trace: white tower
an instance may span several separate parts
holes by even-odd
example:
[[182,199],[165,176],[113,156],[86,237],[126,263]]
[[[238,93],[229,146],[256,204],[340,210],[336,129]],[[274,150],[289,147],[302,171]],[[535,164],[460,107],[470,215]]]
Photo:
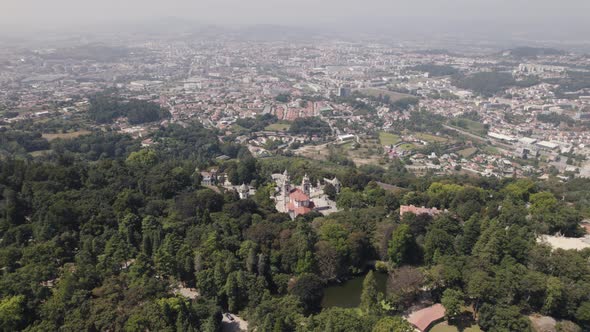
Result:
[[311,190],[311,183],[310,179],[307,174],[305,174],[302,181],[302,188],[304,193],[308,196],[310,196]]

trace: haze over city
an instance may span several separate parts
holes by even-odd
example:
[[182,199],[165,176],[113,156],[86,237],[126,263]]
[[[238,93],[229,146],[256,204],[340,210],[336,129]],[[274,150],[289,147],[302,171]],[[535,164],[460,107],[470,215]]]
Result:
[[493,1],[471,0],[453,0],[449,1],[429,0],[410,1],[394,0],[343,1],[287,0],[201,0],[195,1],[185,0],[157,1],[153,0],[99,1],[81,0],[31,1],[3,0],[0,15],[0,26],[4,28],[1,34],[58,31],[71,31],[78,29],[93,31],[103,31],[113,26],[148,26],[163,22],[173,25],[179,21],[189,25],[217,25],[221,26],[256,25],[275,25],[309,29],[318,32],[326,31],[348,33],[367,32],[410,37],[446,34],[474,36],[478,33],[493,38],[529,37],[533,38],[578,40],[586,38],[590,27],[590,2],[583,0],[554,1],[550,0],[497,0]]

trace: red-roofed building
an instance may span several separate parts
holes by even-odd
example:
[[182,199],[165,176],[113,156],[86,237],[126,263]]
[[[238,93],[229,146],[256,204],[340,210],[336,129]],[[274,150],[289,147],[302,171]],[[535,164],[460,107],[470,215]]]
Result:
[[421,332],[426,332],[431,328],[433,324],[438,322],[444,319],[445,311],[445,307],[441,304],[435,304],[435,305],[416,311],[412,312],[407,318],[408,322],[409,322]]
[[314,205],[309,196],[300,189],[298,188],[292,190],[289,194],[289,202],[287,205],[287,209],[292,218],[296,218],[297,216],[306,214],[312,211],[314,207]]
[[[299,187],[292,184],[288,173],[286,169],[283,174],[272,174],[272,178],[277,183],[276,194],[273,199],[276,201],[276,208],[279,212],[286,213],[294,220],[298,215],[304,215],[313,211],[326,215],[338,211],[336,207],[336,203],[330,199],[324,192],[319,180],[317,182],[317,186],[313,186],[309,177],[305,174]],[[335,187],[337,192],[340,190],[340,182],[336,178],[332,179],[324,179],[325,182],[331,184]]]
[[417,207],[413,205],[403,205],[401,206],[400,207],[400,217],[404,215],[406,213],[412,213],[416,215],[417,216],[423,214],[427,214],[431,216],[439,215],[438,214],[442,212],[436,208]]

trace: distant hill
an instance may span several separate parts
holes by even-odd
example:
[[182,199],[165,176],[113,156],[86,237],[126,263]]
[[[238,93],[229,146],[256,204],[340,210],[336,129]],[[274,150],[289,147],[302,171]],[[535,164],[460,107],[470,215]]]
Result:
[[522,58],[533,57],[553,55],[560,55],[565,54],[565,52],[557,49],[551,48],[547,48],[525,47],[517,47],[512,49],[506,50],[502,53],[515,57]]
[[269,24],[256,24],[254,25],[240,26],[230,30],[230,34],[241,37],[242,39],[251,40],[297,40],[302,39],[306,40],[318,34],[318,32],[312,29],[304,27]]
[[43,58],[50,60],[72,59],[79,60],[92,60],[102,62],[106,62],[117,61],[130,55],[132,50],[126,47],[113,47],[100,44],[89,44],[73,47],[59,49],[52,53],[42,55]]
[[448,51],[450,50],[444,49],[426,49],[422,50],[417,50],[413,52],[417,54],[432,55],[455,55],[455,53]]
[[428,74],[431,76],[443,76],[454,75],[458,73],[459,71],[455,67],[446,65],[442,66],[443,65],[425,64],[420,64],[422,65],[418,65],[411,68],[413,70],[430,73]]
[[480,72],[469,75],[455,75],[452,80],[454,86],[464,89],[468,89],[485,96],[491,96],[500,92],[510,87],[515,86],[526,87],[538,84],[537,80],[532,78],[520,81],[516,81],[510,73],[504,72]]

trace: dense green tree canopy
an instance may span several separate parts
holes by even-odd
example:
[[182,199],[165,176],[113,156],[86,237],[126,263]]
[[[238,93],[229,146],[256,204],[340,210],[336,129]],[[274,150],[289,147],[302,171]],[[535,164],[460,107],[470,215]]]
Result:
[[[183,126],[172,124],[153,133],[153,145],[143,149],[137,139],[109,132],[93,132],[73,140],[47,142],[52,151],[36,159],[17,154],[0,160],[0,329],[42,331],[65,330],[148,330],[219,331],[222,311],[237,313],[259,331],[405,331],[409,327],[398,317],[425,297],[446,305],[450,319],[463,314],[462,303],[472,308],[479,324],[488,331],[527,331],[529,324],[526,314],[540,313],[571,322],[562,326],[589,328],[590,320],[590,251],[554,250],[536,241],[538,234],[584,235],[580,222],[588,213],[589,181],[578,179],[564,183],[470,178],[461,176],[415,178],[400,163],[386,170],[291,157],[253,158],[246,147],[219,140],[217,133],[192,122]],[[295,183],[307,173],[313,181],[337,177],[344,185],[340,193],[328,189],[343,211],[326,216],[314,212],[294,220],[275,210],[271,196],[276,192],[270,175],[288,169]],[[325,286],[366,274],[359,308],[321,308]],[[201,186],[200,171],[214,169],[225,173],[234,184],[249,183],[259,190],[254,197],[241,200],[232,190]],[[436,207],[446,212],[436,215],[399,215],[400,204]],[[18,132],[1,132],[9,146],[26,154],[28,148]],[[386,292],[379,293],[374,272],[365,273],[375,266],[388,275]],[[429,115],[417,111],[415,126],[429,127]],[[384,189],[383,183],[399,186],[396,190]],[[35,141],[43,138],[25,135]]]

